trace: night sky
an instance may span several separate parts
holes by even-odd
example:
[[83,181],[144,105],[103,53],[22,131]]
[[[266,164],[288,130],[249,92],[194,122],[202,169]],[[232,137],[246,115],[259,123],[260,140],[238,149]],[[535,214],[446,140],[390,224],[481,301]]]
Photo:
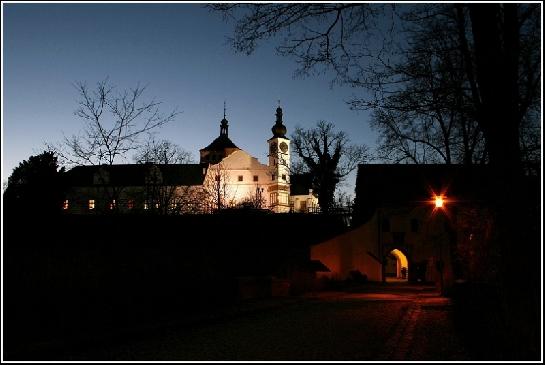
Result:
[[[84,122],[74,115],[77,104],[77,93],[73,86],[75,81],[86,81],[90,87],[107,76],[119,89],[132,87],[139,83],[149,85],[144,98],[163,101],[161,108],[165,113],[177,107],[181,112],[176,121],[159,130],[156,139],[166,138],[192,152],[194,159],[198,160],[198,150],[209,144],[219,133],[219,122],[223,116],[223,102],[227,101],[227,118],[230,124],[229,135],[235,144],[266,164],[267,144],[275,118],[275,110],[280,99],[288,134],[297,126],[311,127],[320,119],[329,121],[348,133],[353,142],[374,145],[377,136],[369,128],[367,113],[350,111],[346,103],[355,91],[349,88],[329,87],[333,74],[299,78],[293,78],[297,65],[293,59],[276,56],[274,49],[280,39],[263,44],[250,56],[235,53],[225,38],[233,32],[233,24],[224,22],[220,14],[210,12],[200,4],[3,4],[3,101],[2,182],[6,180],[19,162],[43,151],[45,142],[60,142],[64,135],[78,134]],[[354,172],[342,190],[353,192]]]

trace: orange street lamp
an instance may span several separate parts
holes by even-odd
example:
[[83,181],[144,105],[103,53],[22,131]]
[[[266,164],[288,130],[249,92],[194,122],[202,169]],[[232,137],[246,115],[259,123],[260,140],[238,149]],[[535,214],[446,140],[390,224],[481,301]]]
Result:
[[435,207],[438,208],[442,208],[444,204],[446,199],[444,199],[442,195],[436,195],[435,198]]

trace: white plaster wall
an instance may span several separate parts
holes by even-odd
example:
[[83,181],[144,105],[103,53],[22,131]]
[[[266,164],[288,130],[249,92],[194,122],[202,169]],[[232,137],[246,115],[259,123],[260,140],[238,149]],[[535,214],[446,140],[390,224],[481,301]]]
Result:
[[371,228],[371,225],[366,224],[358,227],[350,231],[314,246],[311,249],[311,258],[319,260],[332,271],[328,273],[319,273],[319,276],[326,276],[337,279],[345,279],[350,275],[350,271],[357,270],[366,275],[370,281],[381,281],[381,267],[379,263],[369,252],[377,257],[376,250],[376,235]]
[[[263,188],[262,196],[265,201],[265,206],[269,207],[269,195],[267,191],[268,186],[272,183],[271,173],[268,166],[260,163],[257,158],[253,157],[243,150],[237,150],[222,160],[219,164],[211,165],[207,173],[205,180],[210,181],[214,179],[214,169],[218,168],[224,172],[226,176],[228,194],[237,203],[244,201],[247,197],[255,196],[256,192],[256,188]],[[258,177],[257,183],[253,179],[254,175]],[[243,177],[242,181],[238,181],[239,176]]]

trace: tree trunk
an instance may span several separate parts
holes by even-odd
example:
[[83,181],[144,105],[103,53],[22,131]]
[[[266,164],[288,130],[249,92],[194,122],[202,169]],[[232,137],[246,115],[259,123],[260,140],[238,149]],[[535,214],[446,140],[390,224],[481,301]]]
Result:
[[529,216],[535,202],[524,198],[528,196],[523,179],[519,139],[520,117],[518,111],[518,92],[517,85],[519,50],[518,43],[517,4],[470,4],[469,8],[475,49],[476,76],[481,102],[478,112],[478,121],[485,136],[492,176],[489,200],[495,206],[496,216],[496,241],[501,250],[500,287],[502,301],[501,305],[506,327],[505,332],[509,339],[505,341],[509,359],[528,360],[537,353],[539,313],[534,310],[535,303],[539,301],[539,288],[539,273],[531,263],[535,261],[535,255],[539,252],[533,244],[535,239]]

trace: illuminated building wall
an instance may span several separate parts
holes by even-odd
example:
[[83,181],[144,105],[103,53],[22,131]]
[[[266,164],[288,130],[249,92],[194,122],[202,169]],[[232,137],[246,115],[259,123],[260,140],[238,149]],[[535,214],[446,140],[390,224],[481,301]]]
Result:
[[430,282],[438,282],[440,275],[437,266],[438,261],[443,263],[443,280],[448,283],[452,278],[452,272],[450,252],[450,238],[446,223],[447,217],[443,214],[433,213],[433,206],[426,205],[414,207],[401,206],[377,209],[369,220],[350,231],[311,247],[311,259],[320,261],[329,268],[331,272],[319,273],[319,275],[341,280],[349,278],[351,271],[358,271],[367,276],[368,280],[375,281],[382,281],[381,257],[385,258],[394,250],[399,250],[405,255],[408,262],[400,262],[399,270],[403,264],[407,265],[409,278]]
[[79,166],[69,171],[67,185],[72,187],[64,204],[64,211],[69,214],[94,214],[111,211],[122,212],[157,210],[159,213],[170,214],[211,212],[217,209],[246,206],[254,208],[269,209],[275,213],[298,212],[315,212],[318,208],[317,198],[312,192],[311,185],[298,184],[298,191],[291,197],[290,174],[291,155],[290,139],[286,136],[287,130],[282,121],[282,110],[279,106],[276,110],[276,121],[271,129],[273,136],[267,140],[269,155],[268,165],[263,164],[234,144],[229,137],[229,123],[224,115],[220,123],[220,134],[207,146],[200,150],[200,162],[196,164],[156,164],[152,163],[103,166]]

